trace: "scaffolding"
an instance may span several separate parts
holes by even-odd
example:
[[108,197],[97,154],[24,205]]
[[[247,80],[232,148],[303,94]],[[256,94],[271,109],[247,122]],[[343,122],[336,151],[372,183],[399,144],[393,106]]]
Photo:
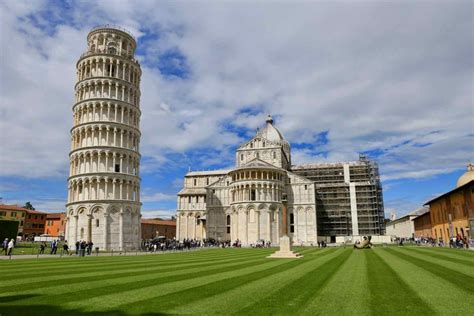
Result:
[[358,161],[337,163],[312,164],[293,166],[292,172],[305,177],[315,182],[316,192],[316,202],[319,236],[348,236],[353,235],[351,208],[351,200],[350,185],[355,186],[355,195],[359,235],[385,235],[384,212],[382,188],[377,164],[361,155]]

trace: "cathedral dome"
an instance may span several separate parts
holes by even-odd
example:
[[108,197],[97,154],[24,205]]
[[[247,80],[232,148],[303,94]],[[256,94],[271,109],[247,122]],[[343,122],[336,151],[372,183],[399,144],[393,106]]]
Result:
[[266,126],[260,130],[258,131],[257,136],[259,136],[268,140],[274,143],[282,145],[288,145],[289,147],[289,144],[278,129],[273,125],[273,120],[271,115],[268,115],[268,116],[266,120]]
[[474,165],[470,163],[469,163],[467,167],[467,172],[466,172],[458,179],[456,187],[460,187],[473,180],[474,180]]

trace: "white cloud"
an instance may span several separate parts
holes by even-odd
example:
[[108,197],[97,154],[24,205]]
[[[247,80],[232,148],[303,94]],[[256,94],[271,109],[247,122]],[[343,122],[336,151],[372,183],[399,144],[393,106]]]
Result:
[[142,214],[142,218],[145,218],[150,219],[155,218],[170,219],[171,217],[176,215],[176,211],[174,210],[166,210],[162,209],[164,210],[142,210],[141,212]]
[[158,192],[157,193],[151,194],[142,194],[141,201],[144,202],[154,202],[171,201],[175,201],[176,199],[177,198],[175,194],[169,194]]
[[[209,146],[223,150],[221,159],[234,159],[228,148],[244,140],[225,128],[226,124],[255,129],[270,112],[278,117],[277,124],[290,142],[313,142],[315,134],[328,130],[328,143],[316,149],[293,150],[293,162],[354,160],[360,151],[385,149],[379,163],[384,179],[422,178],[463,168],[466,161],[473,158],[473,133],[472,67],[472,13],[469,2],[367,3],[329,2],[275,3],[256,3],[250,7],[247,3],[180,3],[144,1],[139,4],[123,1],[78,2],[70,15],[74,27],[58,25],[48,34],[23,18],[20,31],[18,17],[37,11],[19,2],[8,2],[2,10],[1,90],[0,135],[2,144],[0,174],[33,177],[57,176],[66,177],[68,161],[69,141],[68,131],[71,125],[75,63],[85,47],[85,37],[90,26],[104,22],[118,22],[136,33],[144,49],[142,56],[142,155],[151,158],[142,169],[143,173],[169,162],[167,155]],[[165,77],[156,67],[160,54],[170,49],[178,50],[186,59],[190,72],[186,79]],[[238,112],[247,107],[256,107],[264,112],[262,117]],[[416,148],[413,143],[399,145],[407,140],[433,145]],[[149,31],[160,33],[157,38],[143,37]],[[203,157],[203,163],[214,164],[210,157]],[[326,159],[317,153],[323,150],[328,152]]]

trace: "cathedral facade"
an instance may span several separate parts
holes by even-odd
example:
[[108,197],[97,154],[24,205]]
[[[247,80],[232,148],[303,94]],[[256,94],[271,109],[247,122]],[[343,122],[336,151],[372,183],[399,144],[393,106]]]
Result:
[[187,173],[184,180],[184,188],[178,193],[177,226],[177,238],[181,240],[186,239],[207,239],[240,241],[244,247],[264,241],[278,244],[280,235],[288,233],[295,244],[312,244],[318,241],[315,186],[313,181],[291,172],[291,154],[290,145],[274,125],[272,117],[268,116],[265,127],[258,131],[255,137],[240,146],[236,152],[236,167],[230,170],[196,171]]

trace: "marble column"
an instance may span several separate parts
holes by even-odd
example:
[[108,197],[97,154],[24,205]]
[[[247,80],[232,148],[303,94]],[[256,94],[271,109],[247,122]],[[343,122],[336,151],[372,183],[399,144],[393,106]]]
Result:
[[121,210],[119,214],[119,250],[123,250],[123,241],[124,243],[123,236],[123,210]]
[[104,237],[103,244],[103,250],[107,250],[108,248],[108,233],[109,235],[108,228],[108,215],[109,214],[105,213],[104,214],[103,226],[104,224],[103,233],[104,231],[103,239]]

